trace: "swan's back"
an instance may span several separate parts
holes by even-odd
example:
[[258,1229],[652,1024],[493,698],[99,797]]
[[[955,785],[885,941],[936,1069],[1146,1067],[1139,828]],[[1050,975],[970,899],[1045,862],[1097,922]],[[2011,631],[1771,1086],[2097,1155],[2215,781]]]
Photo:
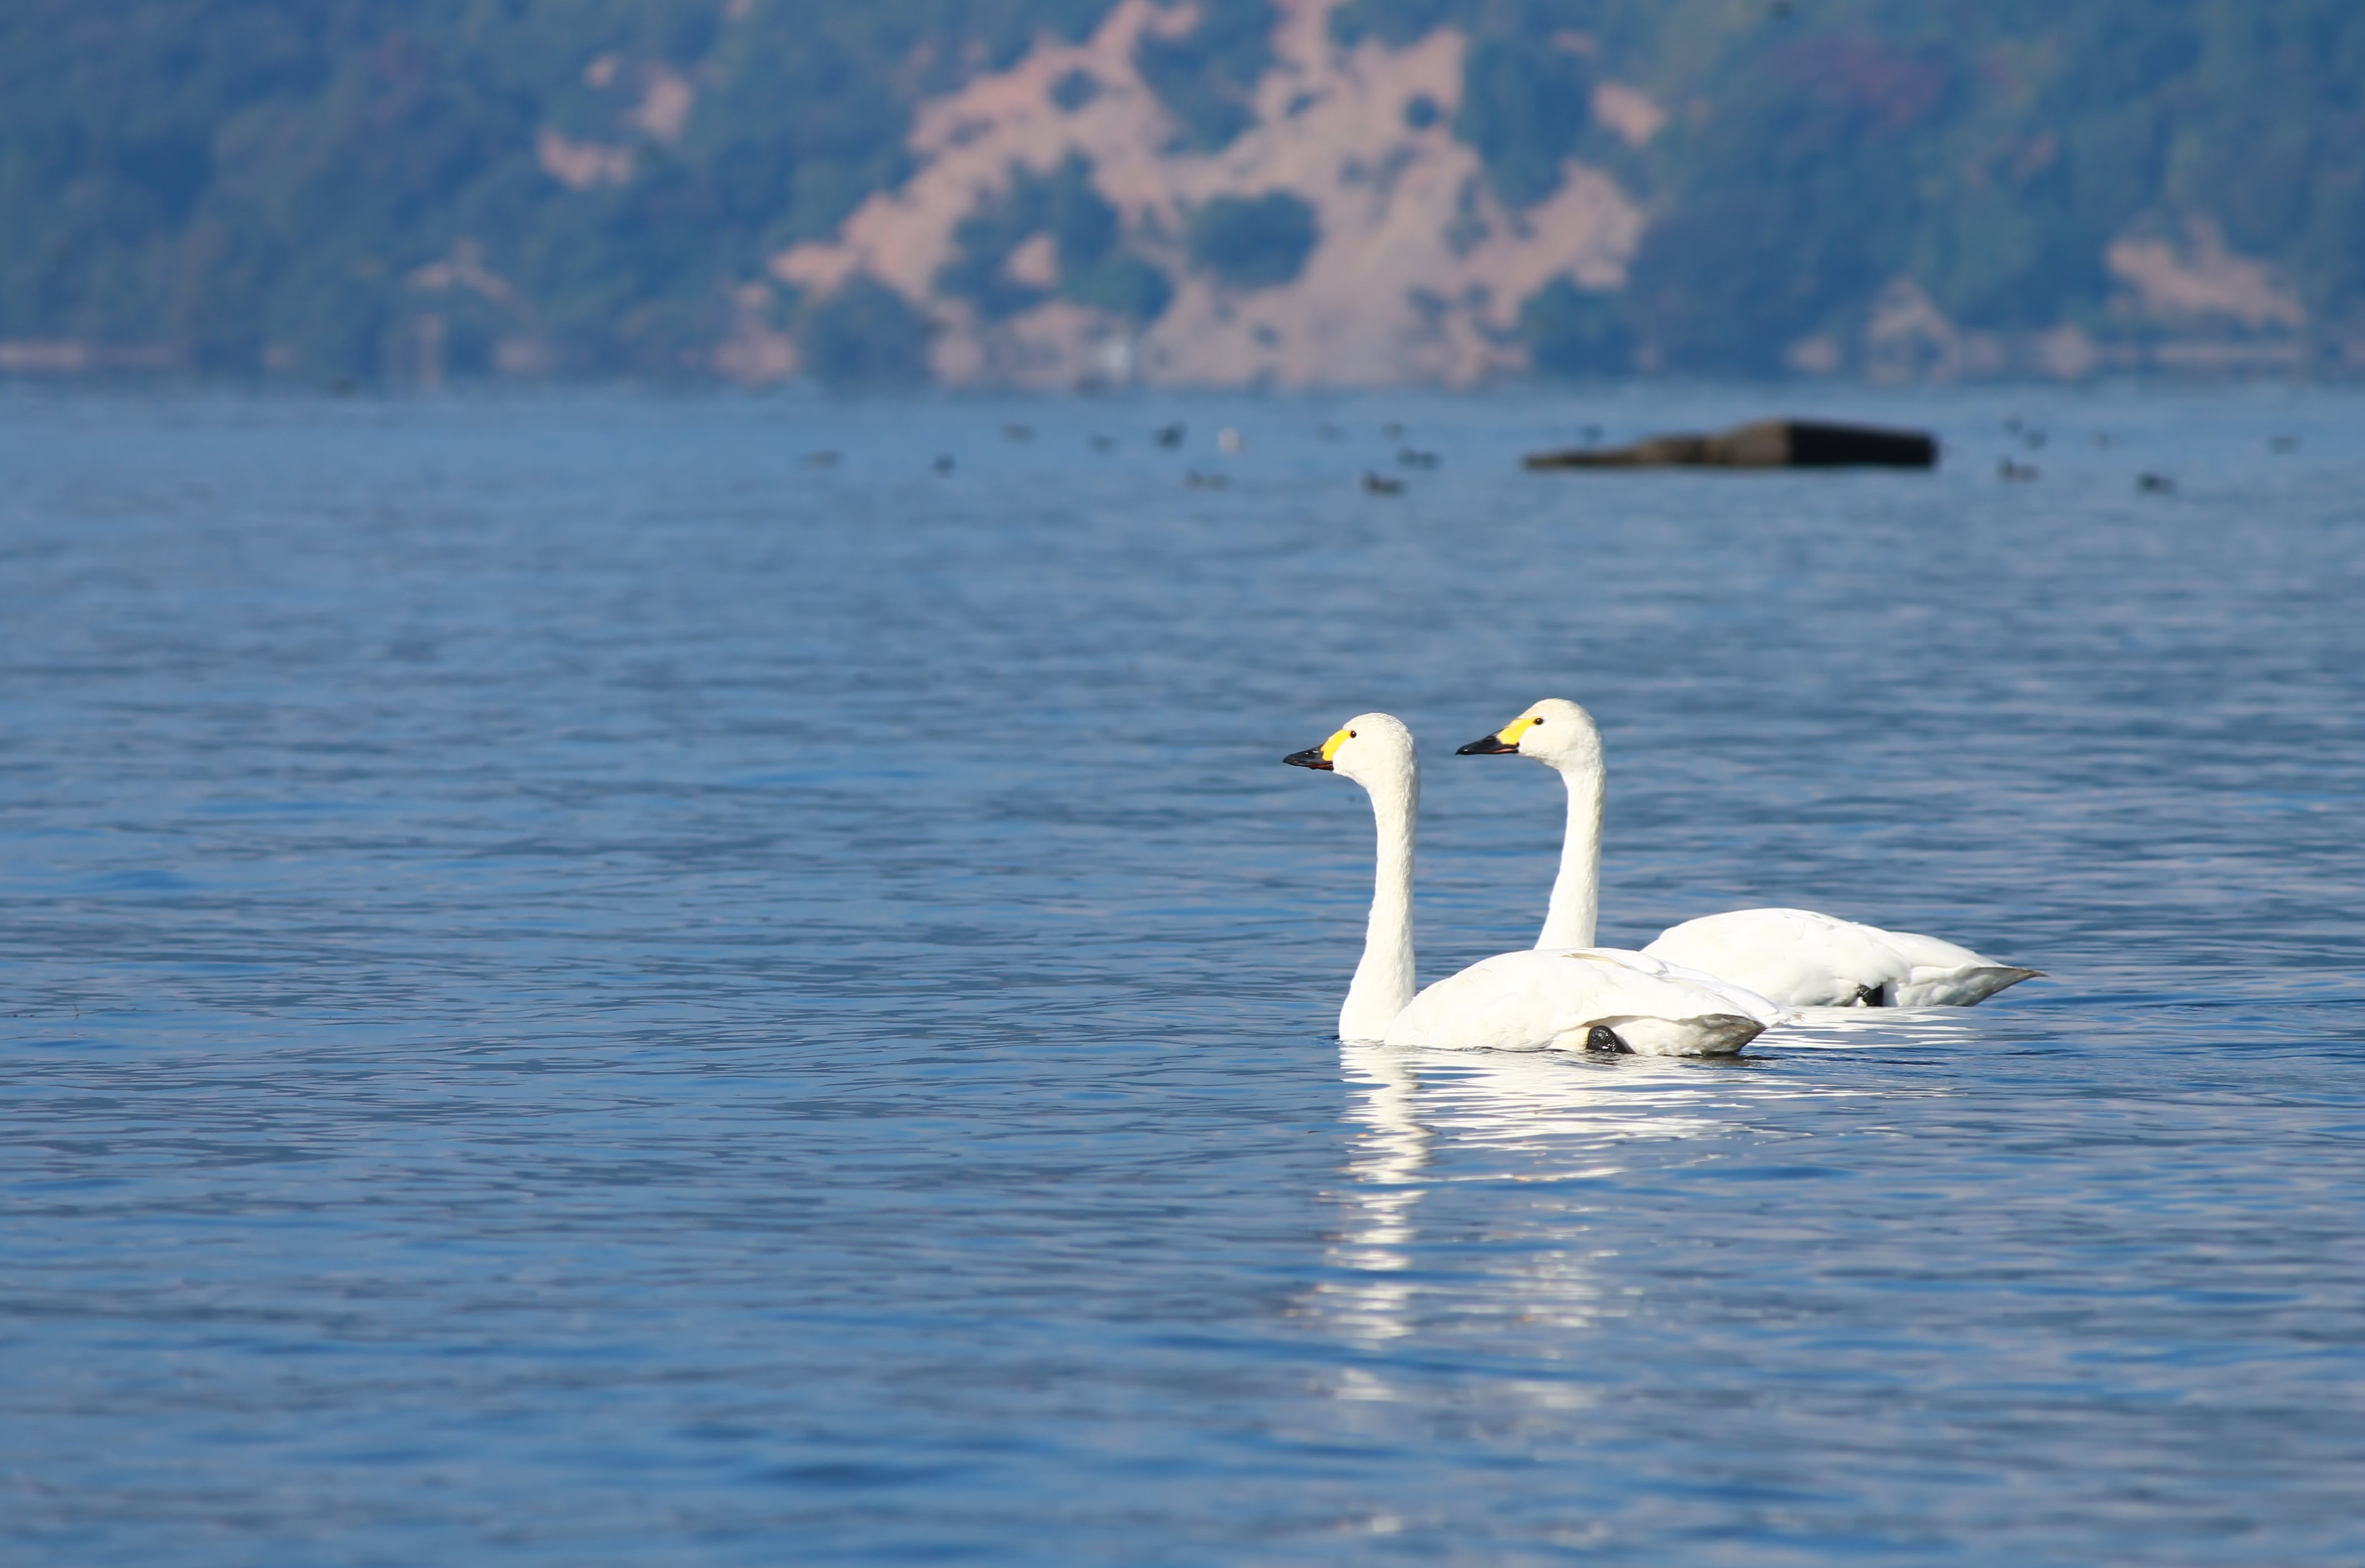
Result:
[[1738,1051],[1766,1026],[1724,992],[1674,978],[1660,962],[1601,948],[1552,951],[1525,950],[1487,958],[1423,990],[1387,1028],[1386,1044],[1439,1047],[1513,1049],[1586,1048],[1596,1027],[1608,1028],[1633,1053],[1652,1055],[1723,1055]]
[[1851,1005],[1866,999],[1895,1006],[1969,1005],[2039,972],[1996,963],[1957,945],[1921,934],[1893,932],[1810,911],[1765,907],[1703,917],[1669,928],[1643,950],[1649,955],[1729,979],[1787,1006]]

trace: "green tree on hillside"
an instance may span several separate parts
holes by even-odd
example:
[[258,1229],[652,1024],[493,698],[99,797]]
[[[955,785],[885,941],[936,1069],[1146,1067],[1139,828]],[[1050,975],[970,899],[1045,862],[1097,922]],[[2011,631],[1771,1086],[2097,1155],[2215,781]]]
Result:
[[1295,280],[1318,240],[1318,220],[1312,206],[1292,191],[1273,190],[1253,198],[1227,196],[1212,198],[1191,214],[1185,237],[1193,266],[1236,288],[1251,289],[1277,286]]

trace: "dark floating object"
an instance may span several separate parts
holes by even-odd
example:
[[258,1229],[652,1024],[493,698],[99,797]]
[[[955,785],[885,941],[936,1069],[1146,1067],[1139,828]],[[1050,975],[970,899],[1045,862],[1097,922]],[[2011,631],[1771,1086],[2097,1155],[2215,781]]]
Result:
[[1230,479],[1225,475],[1191,470],[1185,474],[1185,484],[1189,488],[1221,490],[1229,488]]
[[1399,449],[1396,454],[1396,460],[1399,465],[1410,469],[1428,470],[1437,468],[1440,459],[1436,453],[1418,450],[1407,447]]
[[2168,476],[2146,471],[2137,477],[2136,485],[2139,492],[2149,494],[2173,494],[2177,487],[2174,480]]
[[955,459],[949,454],[937,455],[934,462],[933,466],[935,473],[940,476],[951,474],[955,467]]
[[801,459],[805,465],[819,468],[834,467],[841,461],[841,453],[831,449],[824,449],[806,453]]
[[1405,490],[1404,481],[1398,478],[1366,470],[1362,478],[1362,487],[1366,492],[1377,495],[1399,495]]
[[1998,461],[1997,476],[2001,479],[2010,481],[2032,481],[2039,477],[2039,470],[2033,465],[2019,463],[2008,456]]
[[1104,434],[1092,434],[1089,439],[1091,449],[1095,452],[1106,452],[1113,449],[1115,442],[1113,438]]
[[1751,469],[1858,466],[1931,468],[1937,461],[1937,442],[1925,432],[1810,420],[1760,420],[1712,434],[1671,433],[1625,446],[1569,449],[1529,454],[1523,465],[1530,469],[1606,467],[1721,467]]
[[1184,437],[1187,428],[1183,421],[1176,421],[1171,424],[1160,427],[1153,432],[1153,438],[1160,447],[1169,449],[1179,447]]
[[1031,442],[1036,431],[1031,425],[1020,422],[1005,422],[1003,427],[1003,434],[1007,440],[1016,442]]

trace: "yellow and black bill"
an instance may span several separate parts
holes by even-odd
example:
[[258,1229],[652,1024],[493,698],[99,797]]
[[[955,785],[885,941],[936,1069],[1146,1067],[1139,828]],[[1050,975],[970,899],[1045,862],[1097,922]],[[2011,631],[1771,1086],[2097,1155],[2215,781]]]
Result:
[[1334,759],[1341,745],[1351,736],[1351,732],[1343,728],[1333,734],[1322,745],[1288,755],[1283,760],[1288,765],[1326,771],[1334,770]]
[[1493,734],[1457,748],[1455,755],[1461,756],[1512,754],[1518,752],[1520,736],[1539,721],[1531,717],[1522,717]]

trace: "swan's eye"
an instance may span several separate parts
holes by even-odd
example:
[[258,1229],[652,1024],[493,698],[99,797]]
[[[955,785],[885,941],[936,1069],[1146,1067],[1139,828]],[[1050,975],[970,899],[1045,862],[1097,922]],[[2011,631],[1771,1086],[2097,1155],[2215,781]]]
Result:
[[1546,722],[1542,717],[1539,716],[1531,718],[1530,722],[1533,725],[1540,726]]
[[1349,738],[1356,738],[1358,733],[1351,729],[1347,733]]

